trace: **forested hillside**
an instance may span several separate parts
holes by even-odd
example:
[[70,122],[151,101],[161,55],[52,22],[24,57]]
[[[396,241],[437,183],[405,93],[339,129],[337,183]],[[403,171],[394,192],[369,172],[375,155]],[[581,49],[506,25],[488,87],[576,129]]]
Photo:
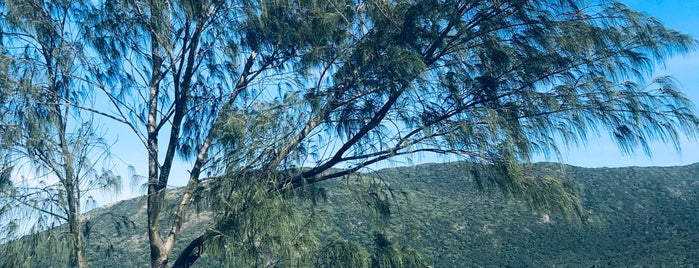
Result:
[[[399,248],[406,246],[416,249],[428,264],[434,267],[551,267],[555,266],[594,267],[642,266],[693,267],[699,263],[699,164],[679,167],[582,168],[549,163],[534,164],[533,169],[543,173],[563,170],[580,183],[586,212],[581,223],[571,222],[556,215],[532,211],[516,198],[507,199],[498,191],[479,188],[469,173],[465,162],[385,169],[363,175],[365,182],[369,179],[382,185],[379,200],[389,201],[390,205],[378,213],[359,200],[372,200],[358,196],[373,192],[371,186],[354,177],[321,184],[327,197],[314,205],[304,201],[299,205],[313,223],[320,247],[339,239],[357,242],[372,252],[374,232],[381,231]],[[144,198],[136,198],[90,212],[85,218],[89,260],[93,267],[144,267],[148,265],[148,248],[146,232]],[[61,253],[61,247],[37,247],[35,263],[42,267],[52,266],[61,267],[62,257],[50,257],[46,252]],[[201,228],[210,222],[213,214],[204,206],[200,206],[184,228]],[[195,264],[199,267],[227,267],[210,254],[206,254]],[[192,237],[185,237],[182,241],[189,241]],[[178,245],[176,253],[184,246]]]

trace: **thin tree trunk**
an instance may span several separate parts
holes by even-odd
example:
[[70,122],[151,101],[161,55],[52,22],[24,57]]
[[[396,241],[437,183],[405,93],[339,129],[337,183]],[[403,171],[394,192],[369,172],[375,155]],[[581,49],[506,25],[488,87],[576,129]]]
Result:
[[[81,224],[80,215],[81,211],[80,206],[80,194],[79,182],[73,166],[74,160],[73,155],[68,147],[65,128],[66,123],[62,119],[58,124],[59,130],[60,144],[64,161],[63,168],[65,172],[64,177],[62,182],[66,192],[68,211],[68,217],[69,231],[72,236],[72,245],[75,252],[71,259],[72,265],[81,268],[88,268],[88,263],[85,254],[85,240]],[[60,118],[60,110],[57,108],[59,112],[59,120]]]
[[85,240],[81,224],[80,213],[81,213],[80,204],[80,195],[79,182],[73,168],[73,156],[70,152],[66,144],[66,140],[63,131],[61,138],[61,145],[65,162],[64,167],[65,171],[64,186],[66,190],[68,210],[68,215],[69,231],[72,236],[72,245],[75,249],[73,260],[74,261],[73,265],[79,268],[88,268],[88,263],[85,254]]
[[[55,125],[58,131],[59,144],[63,161],[62,167],[65,173],[62,182],[64,189],[65,187],[68,210],[68,218],[69,232],[72,237],[71,242],[74,251],[71,260],[73,266],[80,268],[88,268],[88,263],[85,254],[85,240],[81,224],[80,216],[81,212],[80,201],[81,196],[80,187],[80,183],[74,167],[74,155],[68,145],[68,141],[66,128],[68,124],[67,121],[68,108],[63,112],[60,105],[60,97],[56,88],[55,75],[51,75],[49,88],[55,94],[54,98],[56,103],[54,107],[57,118]],[[50,62],[50,57],[46,56],[47,62]],[[48,73],[53,74],[53,70],[49,69]]]
[[85,240],[81,225],[79,201],[74,191],[70,191],[67,193],[68,197],[69,213],[68,217],[70,233],[73,237],[72,242],[75,251],[72,262],[76,262],[72,264],[79,268],[88,268],[88,262],[85,255]]

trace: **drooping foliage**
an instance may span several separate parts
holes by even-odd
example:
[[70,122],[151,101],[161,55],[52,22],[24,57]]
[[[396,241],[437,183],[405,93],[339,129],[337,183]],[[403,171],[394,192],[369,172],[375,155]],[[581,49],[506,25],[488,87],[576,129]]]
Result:
[[[318,248],[318,242],[313,231],[316,227],[317,216],[303,214],[296,204],[299,200],[298,196],[286,194],[270,193],[266,184],[259,181],[263,177],[271,179],[273,175],[260,172],[246,174],[234,173],[218,182],[229,186],[212,186],[212,191],[221,190],[215,188],[224,188],[231,189],[229,185],[235,185],[223,199],[219,195],[208,193],[202,198],[212,198],[217,200],[206,202],[224,212],[217,216],[216,222],[208,231],[214,234],[204,247],[224,263],[234,266],[251,267],[263,267],[272,266],[285,267],[296,266],[309,267],[313,265]],[[312,199],[300,199],[304,201]]]
[[[295,170],[283,176],[262,176],[219,188],[231,195],[211,194],[221,198],[220,222],[239,221],[258,212],[239,209],[249,201],[274,215],[266,204],[283,209],[284,202],[273,202],[289,191],[321,181],[342,177],[381,162],[427,154],[448,155],[488,166],[487,170],[471,174],[486,185],[495,185],[509,195],[524,197],[533,208],[562,212],[576,218],[581,211],[575,185],[559,178],[538,176],[526,170],[526,165],[536,153],[557,157],[560,146],[584,145],[588,136],[607,132],[625,153],[640,149],[649,154],[648,143],[657,140],[677,145],[682,133],[696,138],[699,122],[688,99],[678,89],[669,76],[645,81],[655,65],[676,54],[696,48],[696,41],[614,1],[526,0],[503,1],[437,0],[377,1],[328,0],[276,0],[242,1],[211,0],[139,1],[108,0],[84,2],[56,2],[59,11],[45,13],[47,23],[67,26],[51,33],[55,45],[67,40],[85,40],[64,46],[68,57],[51,53],[28,60],[29,65],[70,60],[57,78],[74,77],[77,69],[81,83],[61,84],[60,90],[75,90],[82,83],[106,106],[82,107],[102,119],[111,120],[129,130],[142,144],[148,159],[148,220],[152,267],[167,267],[176,240],[185,222],[187,208],[205,180],[225,182],[226,178],[255,171],[267,174]],[[173,164],[178,158],[191,164],[183,195],[164,231],[159,224]],[[194,250],[214,236],[208,232],[186,248]],[[249,238],[236,236],[231,245]],[[20,50],[5,53],[15,58]],[[93,118],[86,125],[100,125]],[[198,256],[190,251],[180,256]],[[263,193],[267,201],[255,199]]]
[[369,256],[365,249],[353,242],[338,240],[332,242],[324,247],[321,251],[315,266],[319,268],[331,268],[329,267],[337,268],[341,267],[354,268],[369,268]]
[[374,237],[376,250],[375,255],[372,261],[372,267],[377,268],[391,267],[410,268],[426,268],[427,266],[422,258],[416,250],[406,247],[399,249],[389,241],[385,234],[377,232]]
[[4,266],[26,266],[40,250],[54,251],[61,250],[67,252],[68,265],[86,268],[85,243],[80,217],[85,205],[95,202],[91,196],[97,190],[114,190],[120,187],[119,177],[110,171],[107,156],[109,147],[92,112],[86,112],[91,105],[90,92],[86,90],[81,74],[83,70],[76,60],[81,46],[79,32],[75,32],[75,9],[81,5],[67,1],[1,1],[0,47],[2,54],[0,61],[0,122],[0,152],[3,176],[0,192],[0,225],[5,236],[0,241],[5,241],[29,234],[34,234],[66,223],[70,227],[55,234],[31,236],[10,243],[7,249],[12,256]]

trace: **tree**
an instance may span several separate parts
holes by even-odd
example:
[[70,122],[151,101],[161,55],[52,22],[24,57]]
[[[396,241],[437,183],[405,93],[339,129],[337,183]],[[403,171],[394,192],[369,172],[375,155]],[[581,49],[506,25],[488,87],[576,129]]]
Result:
[[10,252],[14,258],[5,257],[1,263],[5,266],[21,266],[38,250],[35,239],[48,241],[48,248],[61,251],[64,247],[71,266],[87,267],[85,238],[81,218],[84,203],[94,203],[91,194],[98,190],[119,190],[121,179],[109,170],[108,156],[109,146],[94,122],[94,115],[76,107],[89,104],[88,93],[79,79],[80,67],[76,67],[74,50],[79,47],[78,36],[71,32],[74,26],[73,7],[67,3],[54,1],[3,1],[1,5],[2,14],[0,80],[0,121],[0,149],[2,177],[0,181],[0,222],[9,239],[53,229],[60,224],[67,223],[68,229],[57,233],[38,235],[13,242],[9,245],[19,247]]
[[[696,41],[614,1],[526,0],[494,1],[426,0],[422,1],[280,0],[242,1],[138,0],[77,3],[70,25],[82,27],[58,34],[84,37],[87,43],[72,50],[92,93],[112,106],[106,109],[80,108],[127,127],[142,143],[148,158],[148,227],[152,267],[167,267],[186,218],[187,209],[202,185],[217,185],[208,197],[222,204],[216,230],[207,230],[181,253],[174,266],[188,266],[201,254],[204,245],[225,236],[233,222],[252,212],[235,195],[270,194],[270,199],[321,181],[343,177],[382,161],[426,153],[456,156],[489,167],[472,175],[485,184],[495,184],[507,194],[522,196],[535,208],[574,215],[582,212],[573,188],[557,179],[528,174],[524,168],[534,154],[558,155],[558,146],[584,144],[588,135],[607,131],[625,153],[641,148],[649,153],[647,143],[656,139],[677,145],[681,132],[696,138],[699,122],[688,99],[678,91],[670,77],[657,78],[647,85],[641,81],[658,61],[696,48]],[[174,161],[177,157],[190,162],[189,179],[169,225],[161,229],[162,211]]]

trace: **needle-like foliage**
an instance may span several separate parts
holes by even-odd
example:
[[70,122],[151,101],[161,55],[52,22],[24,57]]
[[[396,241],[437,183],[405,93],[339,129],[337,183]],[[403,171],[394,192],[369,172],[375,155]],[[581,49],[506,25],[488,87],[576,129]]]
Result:
[[[24,267],[28,265],[68,265],[76,267],[87,267],[85,252],[86,243],[81,218],[84,206],[95,202],[91,196],[98,190],[118,190],[121,184],[118,176],[109,170],[108,159],[109,146],[102,136],[93,114],[80,108],[90,106],[89,95],[79,77],[81,67],[76,66],[76,51],[81,45],[75,41],[78,33],[74,31],[73,5],[65,1],[1,1],[0,49],[3,53],[0,59],[0,150],[0,168],[2,175],[0,182],[0,228],[3,232],[0,242],[18,239],[8,244],[0,265],[8,267]],[[64,252],[65,260],[43,260],[37,264],[35,256],[45,252]],[[53,228],[66,223],[68,229]],[[48,230],[49,234],[33,235]]]
[[[467,171],[483,185],[492,185],[540,210],[561,212],[571,219],[582,216],[576,186],[559,177],[532,175],[526,164],[536,155],[559,156],[559,146],[581,146],[592,136],[607,132],[624,153],[640,149],[650,155],[649,142],[662,141],[678,147],[683,134],[696,139],[699,121],[691,104],[669,76],[647,80],[657,63],[696,48],[697,41],[615,1],[534,0],[398,0],[394,1],[312,0],[268,0],[250,1],[206,0],[105,0],[84,2],[56,1],[56,5],[72,12],[46,12],[47,22],[64,21],[68,28],[50,31],[55,45],[79,36],[84,42],[45,55],[43,59],[28,57],[30,66],[72,60],[62,75],[76,77],[66,70],[80,70],[80,79],[105,106],[78,109],[125,127],[141,142],[148,161],[148,231],[152,267],[167,267],[191,202],[206,179],[224,186],[221,193],[213,193],[221,207],[220,222],[241,221],[258,211],[239,210],[242,204],[256,204],[271,214],[258,216],[265,219],[280,211],[265,206],[285,207],[278,197],[317,182],[344,177],[377,163],[423,155],[447,155],[468,160],[480,166]],[[171,170],[178,157],[190,165],[186,187],[168,226],[160,226]],[[190,244],[174,264],[187,266],[196,261],[205,242],[249,227],[239,226],[215,235],[210,230]],[[250,172],[264,174],[254,180],[230,178]],[[247,236],[236,236],[230,243],[241,243]],[[72,90],[77,84],[67,84],[59,89]],[[21,54],[19,50],[9,50],[10,58]],[[256,201],[262,192],[270,201]],[[279,227],[287,238],[291,229]],[[3,22],[13,22],[14,16],[5,16]],[[271,243],[273,248],[287,243]]]

